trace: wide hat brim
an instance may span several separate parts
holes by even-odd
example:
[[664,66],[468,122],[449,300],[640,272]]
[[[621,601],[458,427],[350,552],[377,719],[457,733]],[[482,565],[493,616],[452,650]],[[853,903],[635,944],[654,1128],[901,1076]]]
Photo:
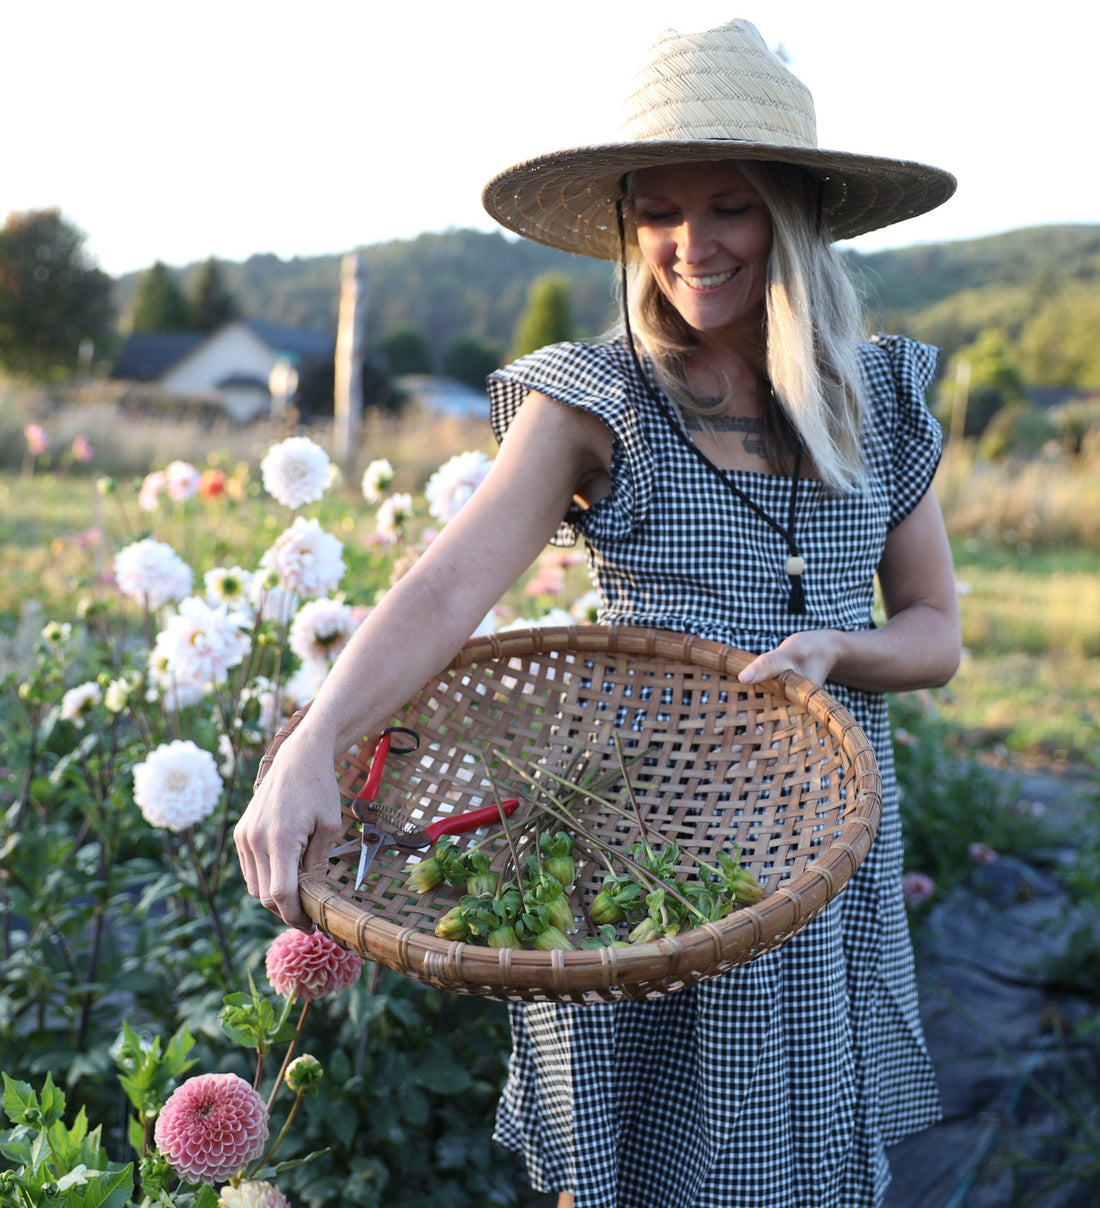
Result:
[[920,163],[831,151],[815,147],[789,147],[724,139],[684,140],[653,139],[583,147],[551,153],[517,164],[495,176],[483,189],[483,207],[502,226],[535,241],[583,256],[614,260],[621,254],[615,203],[623,196],[622,179],[627,173],[647,167],[677,163],[744,160],[780,162],[802,166],[823,183],[822,213],[835,240],[847,239],[914,217],[938,207],[954,193],[957,181],[949,172]]

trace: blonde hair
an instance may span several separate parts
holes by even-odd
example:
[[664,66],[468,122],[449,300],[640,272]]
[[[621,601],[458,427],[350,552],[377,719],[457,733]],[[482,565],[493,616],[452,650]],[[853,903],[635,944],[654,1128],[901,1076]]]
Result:
[[[778,408],[765,408],[764,435],[768,456],[779,465],[785,465],[800,442],[825,486],[836,493],[865,488],[866,476],[860,441],[867,406],[857,346],[864,338],[862,310],[854,287],[819,214],[819,185],[815,179],[795,165],[736,160],[736,166],[761,197],[770,214],[773,232],[766,287],[765,371]],[[626,221],[627,305],[631,328],[651,360],[660,385],[680,407],[704,418],[714,410],[694,394],[687,380],[686,362],[697,344],[695,334],[666,299],[639,252],[632,220]],[[627,179],[627,196],[632,198],[631,179]],[[629,201],[624,214],[633,215]]]

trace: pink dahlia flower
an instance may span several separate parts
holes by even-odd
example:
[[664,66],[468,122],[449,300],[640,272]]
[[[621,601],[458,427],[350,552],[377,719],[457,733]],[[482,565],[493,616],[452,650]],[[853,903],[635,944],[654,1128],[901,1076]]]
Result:
[[235,1073],[202,1074],[189,1079],[172,1093],[156,1121],[154,1135],[157,1148],[180,1177],[190,1183],[217,1184],[238,1173],[261,1154],[268,1136],[268,1116],[264,1102],[256,1090]]
[[294,929],[289,929],[276,937],[268,949],[265,960],[267,976],[277,993],[285,997],[297,996],[303,999],[314,1000],[349,988],[360,976],[363,960],[359,955],[346,951],[320,931],[307,934]]
[[927,874],[917,872],[903,874],[902,883],[903,894],[906,905],[911,908],[920,905],[932,897],[935,891],[935,884]]

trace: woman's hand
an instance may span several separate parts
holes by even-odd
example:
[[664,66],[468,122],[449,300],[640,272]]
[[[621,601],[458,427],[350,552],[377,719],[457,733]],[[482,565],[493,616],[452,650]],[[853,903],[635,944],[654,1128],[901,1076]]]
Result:
[[946,684],[957,668],[961,653],[957,596],[951,556],[940,510],[931,487],[911,513],[889,532],[877,572],[887,619],[881,627],[851,632],[833,629],[799,631],[751,661],[738,677],[746,684],[790,669],[821,685],[827,679],[857,689],[874,692],[898,692]]
[[823,629],[802,631],[788,637],[778,646],[757,656],[739,674],[739,680],[744,683],[752,683],[791,670],[821,686],[829,677],[838,654],[838,640],[841,636],[838,630]]
[[247,890],[288,925],[309,932],[314,925],[301,906],[298,885],[300,867],[323,869],[333,846],[339,842],[344,829],[334,770],[335,765],[331,743],[312,738],[299,727],[283,744],[233,833]]

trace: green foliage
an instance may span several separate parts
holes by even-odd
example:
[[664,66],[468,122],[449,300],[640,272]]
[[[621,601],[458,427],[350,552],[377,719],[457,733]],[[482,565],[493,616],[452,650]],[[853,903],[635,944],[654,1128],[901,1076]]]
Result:
[[415,329],[406,327],[390,332],[378,345],[379,350],[385,359],[389,375],[398,376],[408,374],[428,374],[432,372],[432,362],[430,349],[423,333]]
[[1047,299],[1022,328],[1019,341],[1019,352],[1022,368],[1030,383],[1040,386],[1069,387],[1092,391],[1100,391],[1100,304],[1100,289],[1075,283]]
[[[316,1054],[326,1073],[322,1094],[297,1096],[253,1178],[276,1179],[295,1204],[415,1207],[428,1203],[512,1205],[517,1200],[517,1164],[490,1142],[490,1121],[505,1069],[507,1026],[503,1008],[450,996],[375,970],[339,999],[305,1004],[292,1022],[290,1002],[259,988],[266,952],[281,925],[243,892],[228,831],[247,801],[260,756],[281,716],[262,701],[266,683],[289,704],[296,657],[288,646],[289,617],[253,621],[250,658],[208,685],[194,704],[174,706],[151,676],[150,649],[170,613],[143,608],[91,576],[78,618],[33,626],[19,641],[19,660],[0,673],[0,780],[3,985],[0,989],[0,1050],[11,1087],[6,1106],[14,1126],[0,1150],[17,1169],[0,1177],[0,1202],[23,1208],[92,1208],[103,1201],[116,1208],[144,1198],[148,1208],[215,1208],[216,1191],[181,1186],[151,1144],[156,1116],[173,1089],[198,1072],[250,1073],[271,1100],[281,1089],[278,1049]],[[129,493],[116,486],[99,497],[121,510],[131,540],[145,527],[192,557],[198,583],[210,565],[255,564],[286,516],[254,499],[236,545],[219,528],[219,510],[236,506],[230,494],[250,499],[246,482],[237,480],[222,497],[162,503],[138,522]],[[173,740],[185,738],[216,756],[222,788],[209,816],[179,831],[150,825],[137,806],[135,768]],[[388,554],[347,550],[365,599],[389,579]],[[327,520],[345,516],[344,503],[329,511],[318,501],[312,509]],[[89,692],[86,711],[74,711],[72,689]],[[38,1140],[26,1131],[41,1117]],[[403,548],[415,557],[412,530]],[[66,1099],[76,1114],[65,1124]]]
[[484,389],[486,379],[500,364],[500,350],[471,336],[465,336],[455,341],[446,351],[443,358],[442,367],[444,374],[477,389]]
[[1017,401],[1001,408],[985,426],[979,445],[980,455],[992,460],[1004,457],[1026,458],[1034,456],[1050,441],[1057,439],[1058,429],[1054,421],[1048,414],[1029,402]]
[[1030,815],[1015,813],[996,777],[984,766],[956,750],[951,729],[929,693],[897,695],[891,699],[891,721],[895,731],[895,761],[904,834],[906,871],[923,873],[931,877],[940,895],[967,878],[975,863],[975,843],[1000,854],[1029,855],[1035,848],[1039,831],[1037,822]]
[[71,376],[77,371],[82,345],[89,341],[95,357],[110,353],[115,323],[111,279],[91,263],[84,248],[85,235],[62,217],[57,209],[10,214],[0,233],[0,365],[12,372],[42,379]]
[[1100,401],[1073,400],[1053,409],[1050,414],[1063,448],[1069,453],[1076,456],[1083,455],[1089,445],[1100,448]]
[[185,332],[195,330],[195,320],[189,303],[172,270],[158,260],[142,277],[132,308],[131,323],[133,332]]
[[[617,314],[612,291],[615,270],[604,262],[578,257],[530,241],[470,230],[454,230],[372,245],[360,249],[369,276],[366,339],[374,347],[390,332],[407,327],[422,333],[429,347],[431,364],[440,366],[447,349],[467,335],[501,350],[510,345],[530,284],[549,271],[567,275],[571,283],[572,309],[578,332],[588,338],[608,327]],[[246,315],[327,333],[336,331],[341,255],[284,259],[264,253],[240,263],[222,263],[224,280]],[[117,281],[117,293],[124,310],[132,301],[139,277],[130,273]]]
[[221,269],[216,259],[212,257],[198,267],[189,289],[191,315],[194,327],[199,331],[209,333],[240,314],[240,309],[235,298],[226,286]]
[[1025,382],[1009,340],[1002,331],[992,328],[984,331],[975,342],[960,349],[950,361],[945,378],[945,384],[936,410],[938,416],[953,433],[957,430],[955,408],[961,405],[966,406],[963,435],[970,436],[981,434],[995,415],[1008,404],[1022,401],[1026,396]]
[[512,356],[519,357],[550,344],[573,339],[575,335],[571,308],[569,279],[559,274],[548,274],[537,279],[530,287],[526,309],[520,319],[513,339]]
[[134,1188],[134,1166],[111,1163],[103,1146],[99,1126],[90,1132],[84,1108],[77,1112],[72,1126],[65,1125],[66,1097],[47,1074],[39,1095],[30,1084],[4,1074],[3,1112],[14,1127],[0,1142],[0,1153],[10,1165],[0,1176],[0,1203],[25,1208],[123,1208],[130,1203]]

